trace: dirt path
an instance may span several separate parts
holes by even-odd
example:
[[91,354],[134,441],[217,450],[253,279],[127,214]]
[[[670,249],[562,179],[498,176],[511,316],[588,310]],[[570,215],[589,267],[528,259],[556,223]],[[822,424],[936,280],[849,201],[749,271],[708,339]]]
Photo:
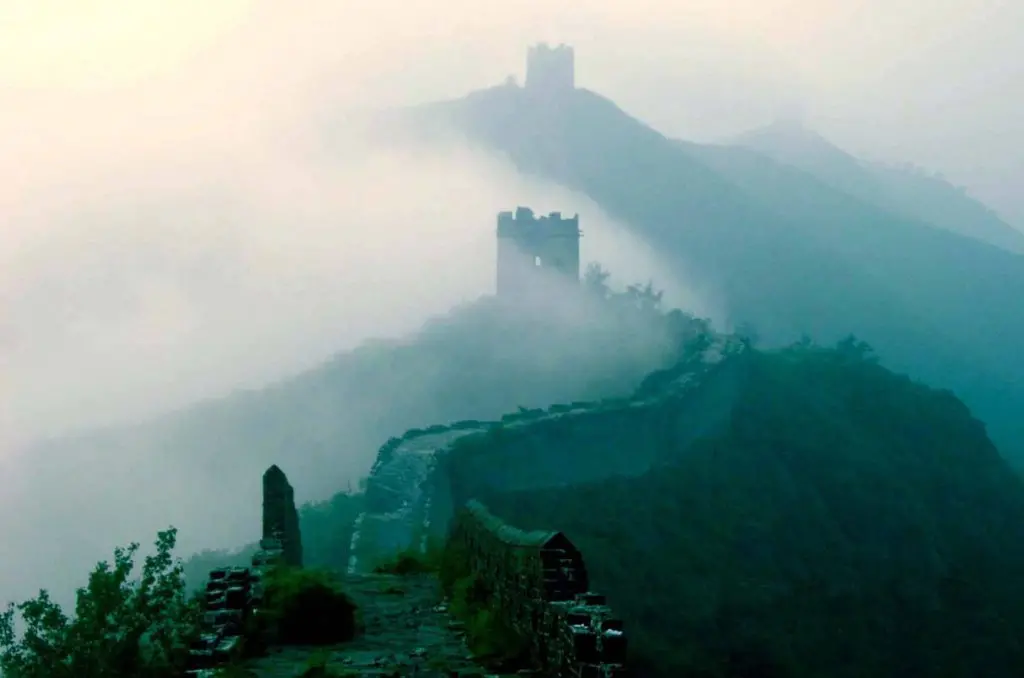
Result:
[[362,616],[364,630],[360,636],[346,644],[324,648],[287,647],[271,651],[269,655],[253,661],[249,666],[259,678],[295,678],[301,675],[313,657],[328,655],[328,666],[343,676],[415,676],[419,678],[489,675],[471,660],[458,626],[441,606],[437,580],[430,576],[403,576],[372,574],[350,575],[345,576],[346,590],[356,603]]

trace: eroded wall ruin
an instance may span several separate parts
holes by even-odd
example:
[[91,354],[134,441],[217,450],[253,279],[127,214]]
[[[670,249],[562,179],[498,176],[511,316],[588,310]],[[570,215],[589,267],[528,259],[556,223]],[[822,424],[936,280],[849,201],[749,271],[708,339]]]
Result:
[[[267,541],[276,540],[280,541],[284,564],[296,567],[302,567],[302,546],[298,515],[294,499],[294,491],[282,470],[274,464],[263,474],[262,540]],[[261,547],[266,548],[261,541]]]

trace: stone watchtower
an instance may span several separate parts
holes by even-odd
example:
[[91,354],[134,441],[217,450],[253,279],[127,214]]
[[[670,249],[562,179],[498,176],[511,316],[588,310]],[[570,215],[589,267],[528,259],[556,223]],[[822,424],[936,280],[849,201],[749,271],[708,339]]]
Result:
[[574,77],[574,49],[570,46],[561,44],[553,48],[544,43],[528,48],[525,86],[528,91],[543,94],[552,94],[573,90],[575,86]]
[[559,212],[553,212],[546,216],[536,217],[530,208],[519,207],[514,211],[499,212],[497,223],[497,293],[499,297],[510,297],[518,295],[545,279],[550,281],[559,279],[578,284],[580,273],[580,240],[579,217],[563,218]]

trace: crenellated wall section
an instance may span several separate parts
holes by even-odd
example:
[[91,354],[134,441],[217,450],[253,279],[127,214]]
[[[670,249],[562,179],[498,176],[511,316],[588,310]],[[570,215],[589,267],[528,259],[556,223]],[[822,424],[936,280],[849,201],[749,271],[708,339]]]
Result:
[[461,493],[452,493],[450,457],[458,440],[556,419],[604,411],[619,403],[576,403],[547,410],[525,410],[496,422],[464,421],[451,425],[416,429],[389,441],[381,449],[365,487],[365,512],[357,518],[350,549],[349,575],[372,572],[374,565],[405,549],[426,550],[428,536],[446,540],[453,553],[465,554],[467,572],[487,591],[504,624],[522,638],[528,639],[530,663],[538,675],[575,677],[626,676],[626,638],[621,620],[615,618],[602,595],[591,592],[582,553],[560,532],[529,532],[507,525],[476,500],[463,501]]
[[452,523],[448,546],[465,561],[466,572],[487,598],[505,626],[526,642],[531,668],[541,675],[580,678],[626,676],[626,638],[622,622],[613,615],[603,596],[590,591],[586,567],[581,553],[563,533],[554,531],[524,531],[504,523],[479,502],[471,500],[456,515]]

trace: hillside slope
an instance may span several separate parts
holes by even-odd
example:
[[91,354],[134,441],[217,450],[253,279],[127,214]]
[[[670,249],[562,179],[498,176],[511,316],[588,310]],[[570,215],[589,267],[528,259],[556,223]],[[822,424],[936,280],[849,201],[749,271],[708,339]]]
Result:
[[991,244],[1017,254],[1024,253],[1024,234],[1005,222],[992,210],[940,177],[909,167],[897,167],[862,161],[839,148],[820,135],[798,123],[781,122],[740,135],[729,143],[754,150],[780,162],[803,170],[829,185],[877,207]]
[[[637,397],[614,411],[549,420],[507,432],[466,438],[455,446],[448,461],[456,502],[476,496],[507,520],[531,529],[558,525],[588,556],[592,582],[627,619],[638,660],[650,675],[832,677],[1019,676],[1024,663],[1024,486],[986,436],[982,424],[949,392],[930,389],[878,366],[856,341],[831,350],[802,345],[771,353],[748,351],[726,359],[697,388],[674,395],[665,388],[690,372],[664,372],[649,379]],[[576,474],[580,463],[614,454],[624,459],[656,460],[654,469],[584,484],[560,483],[550,470],[559,468],[564,480]]]
[[765,341],[781,345],[805,333],[827,343],[853,332],[875,345],[890,365],[931,383],[953,388],[989,426],[992,435],[1007,456],[1024,462],[1024,427],[1017,413],[1024,407],[1024,388],[1012,375],[1024,373],[1024,354],[1018,347],[1024,332],[1024,257],[886,210],[836,189],[806,173],[743,149],[710,150],[670,140],[621,111],[611,101],[586,90],[566,91],[552,101],[538,101],[516,86],[502,86],[403,113],[419,138],[442,139],[451,128],[510,158],[522,171],[540,174],[589,195],[603,210],[630,225],[671,263],[722,297],[732,321],[754,323]]
[[50,536],[31,549],[13,552],[0,574],[0,602],[45,585],[59,587],[108,552],[111,543],[126,542],[172,524],[180,529],[182,550],[189,552],[212,546],[246,543],[252,533],[251,507],[258,502],[260,487],[250,481],[274,462],[286,467],[302,501],[326,498],[364,478],[382,441],[406,429],[469,418],[490,419],[521,407],[543,406],[553,402],[628,394],[648,371],[675,359],[677,317],[645,312],[612,299],[596,300],[552,291],[531,307],[504,306],[491,296],[435,319],[414,334],[400,340],[373,342],[339,356],[318,368],[260,390],[238,393],[136,426],[106,430],[40,445],[15,466],[14,492],[0,495],[0,508],[19,516],[17,531]]

